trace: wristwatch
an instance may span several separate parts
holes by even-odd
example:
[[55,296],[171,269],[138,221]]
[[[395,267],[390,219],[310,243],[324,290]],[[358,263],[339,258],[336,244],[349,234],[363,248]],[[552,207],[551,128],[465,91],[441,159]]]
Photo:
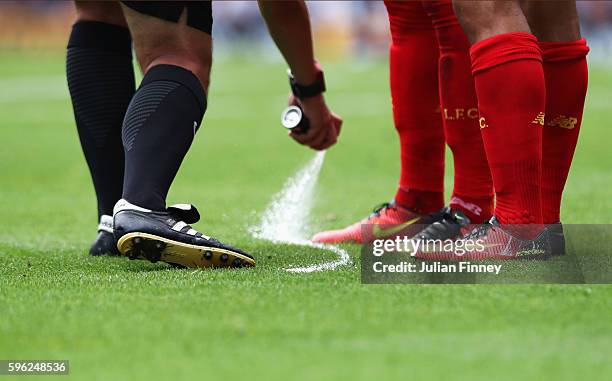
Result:
[[288,73],[290,86],[293,94],[296,98],[300,99],[312,97],[316,96],[326,91],[326,89],[323,71],[318,63],[316,63],[317,72],[315,81],[313,83],[306,85],[298,84],[289,68]]

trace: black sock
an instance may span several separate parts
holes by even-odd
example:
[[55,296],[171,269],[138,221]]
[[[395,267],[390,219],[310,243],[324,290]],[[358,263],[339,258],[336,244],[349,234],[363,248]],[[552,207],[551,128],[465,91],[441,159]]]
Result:
[[135,91],[134,73],[132,64],[131,37],[127,28],[100,22],[82,21],[74,25],[69,40],[66,65],[68,85],[72,101],[76,123],[82,148],[89,167],[95,190],[98,204],[98,214],[112,215],[113,206],[122,196],[124,164],[124,154],[121,136],[122,121],[130,101]]
[[154,210],[164,210],[166,196],[173,180],[193,140],[195,133],[201,122],[206,109],[206,94],[197,77],[191,72],[178,66],[170,65],[158,65],[148,71],[130,104],[123,125],[123,141],[125,153],[125,174],[123,192],[123,198],[136,205]]

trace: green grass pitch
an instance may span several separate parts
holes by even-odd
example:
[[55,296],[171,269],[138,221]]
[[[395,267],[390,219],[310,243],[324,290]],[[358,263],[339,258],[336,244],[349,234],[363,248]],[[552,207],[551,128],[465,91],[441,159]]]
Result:
[[[314,153],[288,140],[278,123],[288,90],[283,65],[236,59],[216,62],[205,121],[171,191],[168,202],[191,202],[199,207],[204,219],[195,227],[254,253],[259,267],[240,271],[171,270],[164,265],[116,258],[91,258],[85,255],[96,229],[94,194],[79,146],[63,74],[63,56],[9,51],[0,56],[0,345],[0,359],[70,359],[70,378],[84,380],[183,379],[352,380],[390,379],[438,380],[609,380],[611,376],[612,322],[612,285],[362,285],[359,280],[359,246],[346,246],[354,263],[332,271],[295,275],[281,270],[289,265],[320,263],[335,258],[330,252],[287,245],[276,245],[252,239],[247,230],[287,178],[310,159]],[[351,65],[349,61],[326,65],[330,105],[346,119],[339,145],[329,151],[321,174],[314,216],[315,227],[328,228],[344,225],[366,215],[375,204],[390,199],[399,174],[398,145],[392,123],[385,62]],[[611,210],[610,140],[612,72],[593,66],[581,138],[567,187],[562,215],[566,223],[610,223]],[[448,156],[447,195],[452,184],[452,159]]]

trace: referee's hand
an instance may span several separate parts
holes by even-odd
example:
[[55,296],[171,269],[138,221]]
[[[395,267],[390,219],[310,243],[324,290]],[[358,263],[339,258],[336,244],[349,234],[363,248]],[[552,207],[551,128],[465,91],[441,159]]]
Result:
[[324,150],[335,144],[340,133],[341,127],[343,122],[342,118],[330,111],[325,102],[323,94],[316,96],[299,100],[290,93],[288,105],[299,105],[302,109],[306,118],[309,119],[310,127],[306,133],[289,132],[289,135],[295,140],[301,144],[306,145],[316,150]]

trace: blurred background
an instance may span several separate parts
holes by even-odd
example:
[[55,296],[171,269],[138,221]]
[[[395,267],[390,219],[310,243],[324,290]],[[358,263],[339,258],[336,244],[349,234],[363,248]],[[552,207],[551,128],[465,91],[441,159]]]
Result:
[[[312,1],[308,3],[311,13],[317,44],[318,56],[326,59],[353,56],[364,58],[374,58],[386,56],[388,40],[388,23],[386,19],[386,12],[382,1]],[[0,1],[0,49],[30,49],[34,48],[47,49],[56,49],[64,47],[74,15],[72,2],[55,0],[9,1]],[[279,59],[278,55],[271,45],[271,40],[267,35],[255,1],[213,1],[214,15],[214,23],[213,34],[216,40],[215,48],[217,57],[227,54],[259,54],[270,59]],[[589,39],[591,49],[590,60],[612,61],[612,1],[578,1],[584,35]]]

